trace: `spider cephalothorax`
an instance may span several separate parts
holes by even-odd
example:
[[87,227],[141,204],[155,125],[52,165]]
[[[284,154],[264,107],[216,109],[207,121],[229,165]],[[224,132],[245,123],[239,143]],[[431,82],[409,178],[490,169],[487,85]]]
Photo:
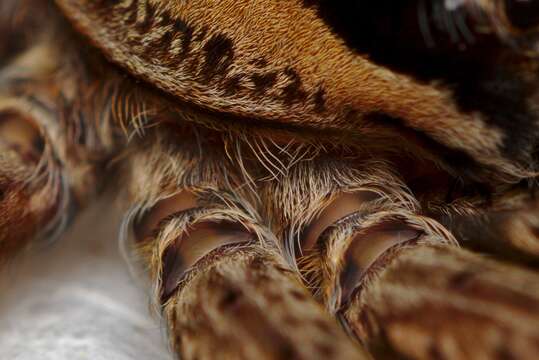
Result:
[[[94,0],[6,0],[0,6],[0,261],[8,260],[33,237],[52,237],[106,185],[118,187],[129,207],[122,229],[122,240],[135,259],[148,269],[155,286],[155,300],[167,320],[173,349],[185,359],[355,359],[404,357],[418,359],[533,359],[539,356],[539,276],[533,271],[539,263],[538,217],[535,184],[539,130],[538,3],[530,0],[396,1],[204,0]],[[498,260],[483,258],[471,250],[490,254]]]

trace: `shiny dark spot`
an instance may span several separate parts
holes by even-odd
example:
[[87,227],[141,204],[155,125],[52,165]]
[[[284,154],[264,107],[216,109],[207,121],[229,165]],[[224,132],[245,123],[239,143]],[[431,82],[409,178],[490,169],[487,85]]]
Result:
[[219,308],[224,311],[228,310],[236,306],[240,301],[242,296],[241,292],[237,289],[227,289],[227,290],[223,296],[219,303]]
[[277,73],[275,72],[267,72],[269,73],[259,74],[254,74],[250,77],[252,81],[255,86],[255,91],[260,94],[262,94],[274,86],[277,80]]
[[505,7],[507,16],[512,25],[518,28],[525,30],[534,27],[539,26],[539,1],[535,0],[505,0]]
[[232,40],[224,35],[220,34],[214,36],[204,45],[203,49],[205,53],[205,60],[203,77],[205,81],[211,81],[215,76],[224,77],[226,74],[228,69],[234,60],[234,48]]

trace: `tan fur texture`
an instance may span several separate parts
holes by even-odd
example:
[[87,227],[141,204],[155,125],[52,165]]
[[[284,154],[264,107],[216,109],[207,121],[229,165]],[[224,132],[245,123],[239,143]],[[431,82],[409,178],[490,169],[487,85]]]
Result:
[[329,319],[320,306],[312,300],[306,289],[302,287],[296,274],[269,252],[259,249],[246,249],[213,254],[219,258],[206,265],[202,263],[196,275],[191,276],[179,293],[164,309],[171,326],[175,348],[186,359],[213,359],[217,357],[225,359],[367,359],[371,357],[356,348],[334,321]]
[[[132,266],[140,265],[154,288],[153,304],[166,320],[173,352],[186,359],[398,359],[537,359],[539,319],[537,210],[535,206],[539,63],[527,54],[504,47],[491,61],[498,77],[489,74],[477,84],[428,80],[393,69],[354,49],[321,18],[316,1],[160,1],[6,0],[0,3],[0,142],[0,260],[9,260],[32,239],[60,234],[70,218],[109,185],[130,209],[122,227],[122,244]],[[471,1],[496,19],[502,19],[491,0]],[[510,43],[517,35],[503,23],[495,35]],[[497,261],[458,247],[496,254]],[[481,104],[468,110],[462,101]]]
[[272,0],[258,1],[222,1],[182,2],[162,0],[127,0],[118,2],[75,0],[57,0],[58,4],[81,32],[85,34],[115,62],[181,100],[215,111],[228,113],[249,119],[260,119],[324,129],[347,129],[368,135],[369,122],[365,119],[369,114],[380,113],[403,120],[407,127],[420,130],[439,142],[465,152],[483,164],[491,166],[508,175],[520,177],[525,176],[527,170],[505,159],[500,149],[504,134],[476,114],[469,114],[459,111],[447,90],[423,84],[374,64],[364,57],[349,50],[315,14],[315,10],[299,0],[285,2]]
[[537,339],[539,335],[537,324],[539,315],[537,304],[539,294],[537,274],[496,263],[457,248],[420,245],[406,248],[392,255],[392,260],[376,277],[370,285],[365,287],[343,314],[356,334],[367,342],[387,342],[405,356],[416,359],[494,359],[499,358],[534,359],[539,352]]
[[[190,139],[179,147],[186,149],[181,151],[165,137],[158,136],[159,140],[153,141],[153,145],[133,156],[130,179],[132,199],[138,199],[140,211],[151,213],[157,197],[166,197],[167,188],[175,192],[187,188],[198,196],[198,207],[173,213],[160,221],[152,236],[135,240],[135,253],[140,261],[148,267],[156,284],[156,298],[161,298],[164,314],[168,321],[172,344],[176,352],[186,359],[214,359],[217,353],[222,359],[324,359],[331,358],[354,359],[368,359],[368,355],[355,347],[336,324],[310,296],[297,274],[279,251],[279,242],[263,224],[256,210],[256,202],[250,204],[243,199],[235,196],[233,190],[235,180],[242,179],[240,170],[227,169],[226,176],[216,176],[221,170],[217,165],[227,161],[222,155],[207,151],[200,154]],[[163,299],[162,292],[169,282],[169,277],[174,275],[174,268],[184,261],[180,243],[193,241],[189,237],[196,232],[196,223],[216,223],[216,229],[224,221],[236,224],[253,235],[251,242],[220,247],[208,253],[178,279],[178,288],[169,298]],[[172,264],[169,258],[170,249],[174,249],[177,259]],[[161,184],[161,190],[156,192],[155,184]],[[175,183],[168,183],[166,179],[177,179]],[[134,214],[133,221],[141,217]]]

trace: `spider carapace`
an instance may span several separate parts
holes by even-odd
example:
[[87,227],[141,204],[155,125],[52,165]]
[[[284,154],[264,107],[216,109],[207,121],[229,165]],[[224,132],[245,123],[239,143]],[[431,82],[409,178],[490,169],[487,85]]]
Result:
[[184,359],[539,359],[539,205],[536,201],[539,128],[539,1],[531,0],[377,0],[1,0],[0,11],[0,262],[5,263],[40,239],[58,236],[78,212],[107,188],[114,188],[127,212],[119,236],[132,261],[145,270],[155,289],[154,301],[166,321],[172,350]]

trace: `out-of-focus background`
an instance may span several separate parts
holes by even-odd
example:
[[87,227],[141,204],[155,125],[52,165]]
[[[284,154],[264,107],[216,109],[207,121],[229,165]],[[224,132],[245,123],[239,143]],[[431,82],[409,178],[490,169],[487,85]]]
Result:
[[163,325],[156,315],[150,315],[148,292],[143,285],[129,274],[126,264],[120,255],[117,238],[120,219],[119,213],[110,202],[104,201],[85,212],[61,239],[53,244],[34,250],[20,258],[0,273],[0,359],[19,360],[129,360],[134,359],[169,360],[174,359],[168,348]]

